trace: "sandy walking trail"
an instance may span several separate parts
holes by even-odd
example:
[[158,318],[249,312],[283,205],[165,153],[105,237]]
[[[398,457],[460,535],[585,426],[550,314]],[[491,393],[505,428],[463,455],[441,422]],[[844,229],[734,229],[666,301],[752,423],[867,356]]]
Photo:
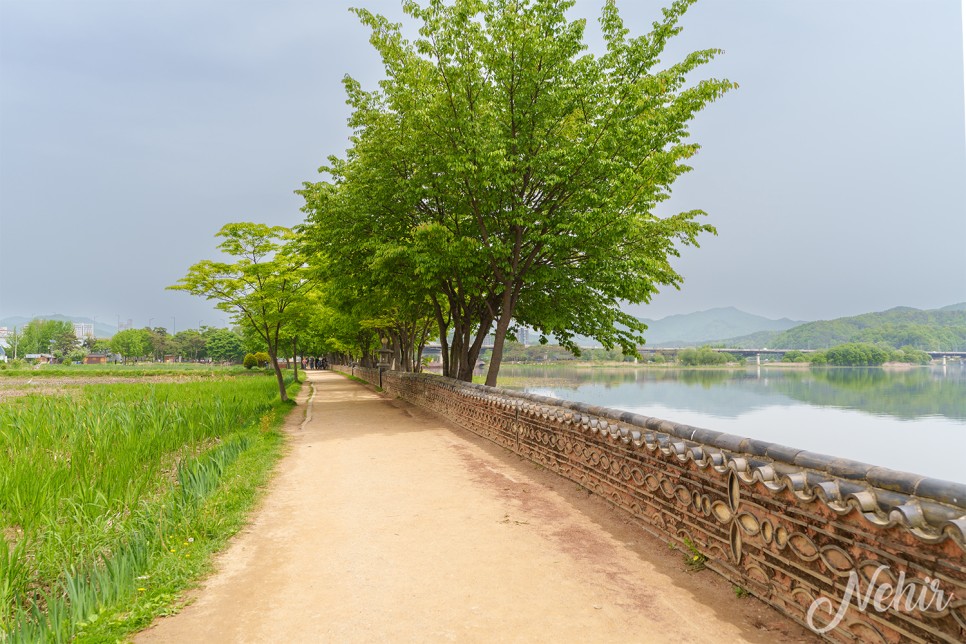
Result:
[[433,414],[383,396],[332,372],[309,372],[315,391],[307,423],[296,410],[287,453],[255,518],[218,560],[218,571],[194,593],[195,601],[176,616],[161,619],[136,637],[139,642],[364,642],[378,641],[537,642],[767,642],[811,639],[806,632],[751,599],[740,600],[712,572],[684,573],[680,554],[646,535],[598,498]]

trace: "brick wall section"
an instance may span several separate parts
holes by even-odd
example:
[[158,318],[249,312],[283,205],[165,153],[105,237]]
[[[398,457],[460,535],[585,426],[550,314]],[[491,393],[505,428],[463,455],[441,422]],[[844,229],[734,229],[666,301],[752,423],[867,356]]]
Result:
[[[643,529],[687,552],[690,544],[707,559],[706,566],[807,627],[807,610],[818,597],[829,598],[832,614],[840,609],[850,583],[855,585],[841,623],[823,636],[833,642],[966,642],[966,486],[620,411],[460,382],[432,375],[385,372],[382,384],[387,393],[434,412],[587,488],[632,515]],[[378,371],[355,369],[355,375],[378,384]],[[820,627],[831,619],[829,611],[819,609],[813,623]],[[881,612],[874,605],[876,592],[880,593]],[[904,590],[898,600],[893,589]]]

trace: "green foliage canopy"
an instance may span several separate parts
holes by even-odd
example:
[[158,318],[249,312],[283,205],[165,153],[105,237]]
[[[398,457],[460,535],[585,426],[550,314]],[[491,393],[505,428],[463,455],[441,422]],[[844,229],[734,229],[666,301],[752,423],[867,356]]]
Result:
[[[226,224],[216,235],[224,240],[217,247],[235,260],[230,263],[204,260],[190,267],[187,275],[168,289],[185,291],[217,302],[216,307],[233,315],[236,321],[250,326],[266,344],[275,372],[281,400],[289,400],[278,360],[282,329],[293,320],[293,311],[312,281],[302,258],[292,243],[294,235],[290,229],[279,226],[272,227],[262,224],[243,222]],[[240,341],[231,359],[241,360],[245,353]],[[216,359],[209,342],[205,344],[209,355]]]
[[725,364],[731,362],[735,362],[739,360],[732,354],[715,351],[710,347],[706,346],[696,348],[686,348],[679,352],[677,357],[679,362],[683,365],[688,366],[705,366]]
[[880,366],[890,359],[892,352],[877,346],[865,343],[847,343],[828,349],[825,353],[827,363],[836,366]]
[[17,340],[17,355],[21,357],[30,354],[45,354],[55,352],[64,355],[69,354],[78,345],[72,322],[56,320],[33,319],[21,328]]
[[889,346],[893,348],[910,347],[925,351],[966,351],[966,310],[920,310],[900,307],[895,309],[826,321],[818,321],[800,325],[767,339],[768,346],[802,349],[816,349],[856,342]]
[[205,347],[206,341],[200,330],[192,329],[187,329],[177,332],[171,339],[174,350],[181,358],[192,360],[196,360],[205,357]]
[[206,354],[213,360],[220,362],[237,362],[243,359],[245,353],[241,336],[231,330],[225,329],[212,328],[207,330],[204,336]]
[[125,360],[141,358],[149,354],[151,350],[151,334],[149,330],[145,329],[125,329],[117,333],[111,338],[110,345],[112,351],[123,356]]
[[469,380],[485,338],[495,326],[495,344],[486,383],[495,384],[505,341],[516,323],[525,324],[577,351],[572,339],[575,333],[593,337],[605,345],[635,352],[644,325],[620,310],[621,301],[647,302],[662,285],[678,287],[683,279],[669,265],[679,245],[697,245],[698,234],[715,232],[697,219],[705,213],[696,210],[660,218],[654,212],[699,146],[688,140],[688,123],[699,110],[735,86],[727,80],[691,81],[689,74],[721,52],[711,49],[694,52],[662,69],[658,59],[669,39],[680,31],[679,20],[693,0],[675,1],[649,34],[630,38],[614,2],[605,3],[600,20],[607,52],[598,57],[585,52],[583,21],[569,21],[565,14],[573,3],[561,0],[458,0],[449,4],[404,2],[405,13],[421,23],[418,40],[404,40],[400,26],[365,10],[355,11],[372,31],[371,42],[383,58],[387,77],[376,90],[366,91],[351,77],[345,81],[355,133],[346,160],[332,158],[324,169],[333,180],[305,185],[307,232],[324,261],[357,275],[389,265],[415,303],[430,300],[444,348],[446,374]]

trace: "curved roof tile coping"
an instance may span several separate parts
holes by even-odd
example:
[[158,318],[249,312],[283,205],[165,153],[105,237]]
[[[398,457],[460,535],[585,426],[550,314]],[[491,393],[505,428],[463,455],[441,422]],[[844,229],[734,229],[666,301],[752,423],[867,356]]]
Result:
[[[803,470],[808,470],[809,497],[817,493],[828,505],[834,501],[825,490],[826,486],[838,489],[840,496],[854,497],[855,493],[840,494],[862,483],[879,489],[878,498],[879,513],[884,512],[890,516],[889,524],[898,519],[909,528],[926,528],[930,535],[915,533],[921,538],[931,541],[941,538],[951,526],[956,528],[955,540],[963,547],[966,542],[966,485],[896,470],[745,437],[687,425],[624,411],[517,391],[464,382],[432,374],[392,372],[394,376],[432,380],[445,383],[451,387],[468,389],[487,394],[561,408],[616,421],[732,453],[732,464],[737,460],[748,461],[758,470],[763,466],[772,467],[784,480],[804,476]],[[930,507],[917,508],[925,517],[927,526],[921,526],[915,517],[908,515],[911,503],[925,500]],[[873,509],[856,499],[857,506],[866,513]],[[749,478],[765,481],[763,477],[752,473]]]

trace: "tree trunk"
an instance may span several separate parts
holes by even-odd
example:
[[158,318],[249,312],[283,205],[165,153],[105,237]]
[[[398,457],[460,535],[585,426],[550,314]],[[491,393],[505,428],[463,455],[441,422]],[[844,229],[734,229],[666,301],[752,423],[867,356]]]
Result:
[[283,402],[288,402],[289,400],[280,366],[278,362],[277,353],[275,349],[269,344],[269,351],[270,359],[274,369],[280,393],[280,400]]
[[450,362],[448,337],[449,321],[444,319],[438,300],[434,296],[433,301],[439,332],[441,351],[442,372],[444,377],[450,377]]
[[497,387],[497,379],[501,363],[505,340],[509,327],[509,317],[503,314],[496,327],[494,343],[489,365],[488,366],[485,384],[491,387]]
[[467,336],[467,345],[463,351],[458,379],[467,382],[472,382],[473,374],[482,349],[482,346],[491,329],[493,320],[492,316],[487,313],[482,316],[475,338],[471,344],[468,342],[469,338]]
[[485,384],[492,387],[496,387],[498,375],[502,359],[506,336],[508,332],[517,299],[515,289],[506,288],[501,299],[501,313],[496,328],[493,348]]
[[459,375],[462,367],[462,361],[464,341],[466,333],[463,328],[463,323],[454,316],[453,323],[453,329],[454,333],[450,349],[449,370],[448,377],[459,379]]
[[297,350],[297,339],[293,337],[292,346],[293,372],[294,378],[294,382],[299,383],[298,369]]

